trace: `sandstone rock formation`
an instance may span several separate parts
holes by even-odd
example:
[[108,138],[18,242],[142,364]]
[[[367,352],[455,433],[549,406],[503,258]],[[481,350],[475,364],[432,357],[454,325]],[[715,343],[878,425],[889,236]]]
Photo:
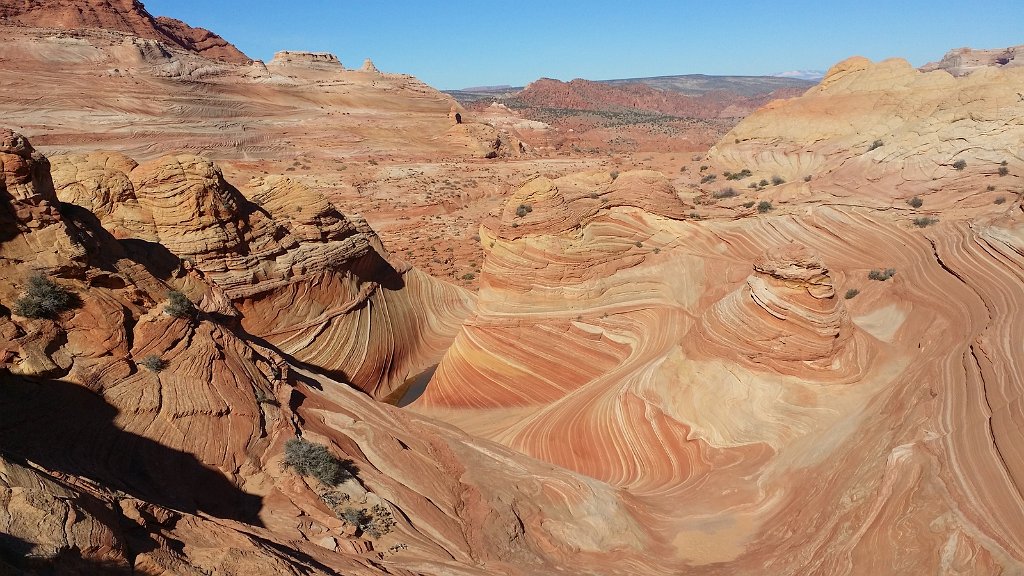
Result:
[[[254,336],[245,324],[254,305],[226,266],[213,267],[215,252],[227,263],[255,252],[254,271],[263,268],[269,283],[276,272],[273,262],[259,260],[266,246],[277,244],[281,261],[297,262],[294,252],[330,251],[342,230],[357,235],[328,204],[286,179],[269,179],[255,195],[264,205],[255,209],[224,183],[217,168],[200,159],[179,155],[131,168],[129,183],[114,176],[134,164],[118,154],[67,158],[60,185],[67,202],[50,214],[45,228],[23,217],[0,238],[0,330],[8,340],[0,380],[0,568],[16,574],[51,570],[81,572],[306,574],[542,574],[577,557],[619,550],[621,570],[643,558],[647,538],[629,510],[628,498],[607,485],[543,463],[373,400],[308,363],[295,362],[268,338]],[[57,202],[46,182],[46,163],[20,135],[4,132],[2,202],[9,215],[40,213]],[[22,293],[21,281],[51,249],[60,265],[46,269],[53,279],[79,296],[73,308],[50,318],[30,319],[11,314],[9,305]],[[349,459],[351,478],[333,488],[298,477],[281,466],[283,443],[298,433]],[[199,301],[218,291],[232,296],[243,312],[241,324],[203,305],[195,316],[170,316],[165,295],[173,287]],[[394,521],[380,537],[367,535],[340,514],[345,506],[370,507]],[[384,308],[384,319],[398,315],[402,297],[417,300],[414,313],[428,320],[430,302],[417,296],[411,280],[398,294],[363,305]],[[184,223],[192,244],[167,234],[171,212],[196,210]],[[146,213],[145,226],[123,228],[116,239],[85,206],[92,206],[114,226]],[[300,275],[320,266],[313,257],[290,285],[310,293],[317,286]],[[62,230],[78,244],[54,246],[52,229]],[[378,337],[371,331],[344,337],[371,343]],[[333,266],[339,276],[348,264],[336,253]],[[381,269],[365,268],[364,282],[373,282]],[[193,263],[182,263],[170,248],[188,253]],[[134,232],[141,229],[155,235],[147,241]],[[179,241],[169,247],[156,242],[166,237]],[[139,203],[125,211],[111,205]],[[396,352],[380,368],[399,361]]]
[[953,50],[947,53],[940,61],[929,63],[921,67],[922,71],[927,72],[935,70],[944,70],[955,76],[963,76],[981,68],[992,67],[1018,67],[1024,65],[1024,58],[1017,59],[1018,55],[1024,55],[1024,44],[1001,49],[978,50],[965,47]]
[[5,6],[0,6],[0,24],[15,24],[24,26],[58,28],[68,30],[98,29],[122,32],[133,36],[164,42],[215,60],[236,63],[247,63],[251,60],[238,49],[219,36],[205,29],[191,27],[179,20],[163,17],[155,18],[148,13],[142,3],[136,0],[35,0],[9,3]]
[[370,58],[366,58],[360,70],[364,72],[377,73],[381,73],[376,67]]
[[322,52],[280,51],[275,54],[273,59],[267,64],[268,68],[275,69],[301,68],[318,71],[329,72],[341,71],[345,69],[338,58],[333,54]]

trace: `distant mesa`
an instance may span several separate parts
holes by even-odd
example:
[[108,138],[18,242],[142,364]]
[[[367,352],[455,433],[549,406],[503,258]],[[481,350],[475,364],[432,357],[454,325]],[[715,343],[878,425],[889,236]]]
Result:
[[921,71],[927,72],[937,70],[944,70],[955,76],[963,76],[982,68],[993,67],[1017,67],[1024,66],[1024,44],[1005,48],[991,49],[974,49],[966,47],[952,50],[945,54],[941,61],[929,63],[921,67]]
[[339,71],[343,71],[344,67],[338,58],[333,54],[325,52],[285,51],[279,51],[267,65],[269,68],[280,67],[296,67],[328,72]]
[[825,72],[820,70],[795,70],[791,71],[787,71],[774,74],[771,76],[779,78],[788,78],[804,80],[816,82],[820,81],[825,76]]

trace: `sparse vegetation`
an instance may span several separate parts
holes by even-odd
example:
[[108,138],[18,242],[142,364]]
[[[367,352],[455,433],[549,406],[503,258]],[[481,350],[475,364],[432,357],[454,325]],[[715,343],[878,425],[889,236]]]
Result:
[[1000,166],[998,169],[998,174],[1001,176],[1005,176],[1009,174],[1009,171],[1007,166]]
[[334,456],[325,445],[305,440],[301,438],[292,438],[285,443],[285,456],[283,462],[284,466],[303,476],[313,476],[326,486],[334,486],[353,476],[350,461],[343,461]]
[[957,170],[961,171],[965,169],[967,165],[966,161],[962,159],[961,159],[952,163],[952,167]]
[[810,182],[812,178],[812,176],[811,175],[807,175],[803,177],[804,182]]
[[771,178],[771,183],[776,186],[785,183],[785,180],[781,177],[777,175],[773,175]]
[[745,208],[749,208],[748,209],[754,206],[755,202],[751,200],[751,201],[745,202],[741,205]]
[[28,277],[25,293],[15,301],[13,309],[14,313],[29,318],[50,318],[77,305],[78,299],[73,293],[60,286],[41,273],[35,273]]
[[193,318],[196,313],[196,309],[194,305],[182,292],[176,291],[172,291],[168,293],[168,304],[164,309],[165,313],[176,318]]
[[885,281],[891,278],[896,274],[896,270],[893,268],[889,268],[884,270],[872,269],[868,274],[868,278],[872,280],[881,281]]
[[923,205],[923,201],[919,196],[915,196],[907,201],[907,204],[914,208],[919,208]]
[[728,187],[721,190],[717,191],[712,194],[713,198],[717,199],[721,199],[733,197],[738,195],[738,193],[733,187]]
[[918,217],[913,220],[914,225],[920,228],[923,228],[938,222],[938,219],[929,217]]
[[994,204],[999,205],[1005,203],[1006,199],[1004,196],[999,196],[994,200]]
[[620,173],[618,170],[614,170],[610,172],[610,176],[613,181],[616,180]]
[[475,279],[475,274],[473,273],[467,273],[461,276],[462,280],[466,281],[470,281]]
[[343,509],[339,517],[344,521],[357,527],[359,531],[377,539],[391,532],[395,524],[393,516],[389,509],[381,504],[376,504],[370,510],[351,507]]
[[993,185],[988,185],[986,188],[986,190],[991,192],[996,190],[996,187]]
[[748,188],[753,189],[755,189],[759,188],[758,184],[755,182],[751,182],[748,186]]
[[697,212],[691,212],[690,215],[691,218],[696,220],[700,220],[702,218],[700,214]]
[[146,368],[152,372],[157,373],[163,370],[166,366],[166,362],[158,356],[154,354],[151,354],[141,359],[138,364]]
[[637,241],[633,243],[636,247],[641,248],[643,245],[642,241]]
[[727,171],[723,172],[723,176],[728,180],[738,180],[743,179],[752,175],[752,172],[748,169],[745,168],[738,172],[733,172]]
[[872,151],[883,146],[884,142],[879,139],[877,139],[872,142],[868,149],[868,152]]
[[714,174],[709,174],[704,176],[703,176],[700,181],[701,184],[704,184],[712,182],[716,180],[717,178],[718,177]]
[[860,292],[858,289],[854,288],[850,288],[845,292],[844,297],[847,301],[857,296]]
[[757,184],[761,187],[766,187],[770,184],[768,180],[767,179],[763,179]]
[[517,207],[516,212],[517,217],[525,217],[528,213],[532,212],[532,206],[528,204],[522,204]]
[[769,201],[761,200],[757,205],[757,209],[759,213],[766,213],[772,210],[774,205]]

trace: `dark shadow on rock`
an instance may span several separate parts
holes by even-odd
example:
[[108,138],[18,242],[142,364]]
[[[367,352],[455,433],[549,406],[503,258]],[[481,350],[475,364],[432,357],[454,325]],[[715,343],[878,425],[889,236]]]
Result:
[[[212,516],[260,525],[257,515],[262,499],[239,489],[217,470],[203,464],[191,454],[166,447],[148,438],[122,430],[113,423],[118,411],[98,395],[79,385],[58,380],[31,380],[0,372],[0,450],[36,463],[50,470],[87,477],[110,488],[117,489],[160,506],[190,513],[204,512]],[[197,438],[197,443],[209,440]]]
[[386,289],[394,291],[402,289],[405,285],[403,276],[382,255],[372,248],[369,252],[354,262],[351,268],[354,275],[364,282],[375,282]]
[[125,250],[128,258],[146,267],[153,275],[162,280],[168,280],[180,269],[181,261],[178,257],[161,244],[138,239],[123,239],[119,241]]
[[132,568],[125,563],[99,561],[83,557],[78,549],[63,549],[53,556],[35,555],[35,544],[12,535],[0,532],[0,576],[55,576],[128,575],[133,573]]

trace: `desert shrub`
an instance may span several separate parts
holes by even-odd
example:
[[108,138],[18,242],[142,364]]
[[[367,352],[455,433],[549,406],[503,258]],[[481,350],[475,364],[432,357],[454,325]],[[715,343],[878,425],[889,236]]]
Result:
[[717,191],[712,194],[713,198],[720,199],[733,197],[739,194],[733,187],[729,187],[721,190]]
[[745,208],[750,208],[754,206],[755,202],[753,200],[745,202],[741,205]]
[[702,165],[699,167],[699,171],[704,171],[708,169],[710,167],[706,165]]
[[873,141],[873,143],[869,146],[868,150],[869,152],[881,147],[884,145],[883,141],[879,139],[877,139]]
[[858,289],[854,288],[849,288],[845,293],[844,298],[848,300],[849,300],[857,296],[860,292]]
[[803,178],[804,182],[810,182],[812,178],[812,176],[811,175],[807,175]]
[[770,184],[768,180],[767,179],[763,179],[758,182],[760,187],[765,187],[769,185]]
[[462,280],[469,281],[470,281],[476,278],[474,273],[467,273],[461,276]]
[[938,219],[929,217],[918,217],[913,220],[914,225],[920,228],[923,228],[938,222]]
[[885,281],[891,278],[896,274],[896,270],[893,268],[888,268],[883,271],[876,269],[871,270],[868,274],[868,278],[872,280],[881,281]]
[[772,185],[780,185],[786,182],[785,181],[782,177],[781,177],[777,175],[772,175],[771,180]]
[[285,443],[285,456],[283,462],[285,467],[293,470],[298,474],[304,476],[312,476],[318,479],[322,484],[330,486],[336,485],[353,476],[350,461],[343,461],[334,456],[325,445],[298,438],[292,438]]
[[528,204],[521,204],[516,210],[517,217],[525,217],[528,213],[532,212],[532,206]]
[[714,174],[708,174],[701,178],[700,183],[703,184],[709,183],[715,181],[718,177]]
[[768,201],[762,200],[757,205],[757,209],[759,213],[766,213],[773,209],[772,203]]
[[991,192],[996,190],[996,187],[993,185],[988,185],[986,188],[986,190]]
[[752,172],[748,169],[744,168],[743,170],[734,173],[729,171],[723,172],[723,176],[728,180],[739,180],[751,176]]
[[696,220],[700,220],[701,219],[701,215],[697,212],[691,212],[690,215],[691,218]]
[[166,362],[158,356],[154,354],[151,354],[141,359],[138,363],[152,372],[159,372],[166,367]]
[[168,293],[169,304],[163,310],[169,315],[178,318],[190,318],[194,317],[196,313],[196,309],[193,303],[182,293],[178,291],[172,291]]
[[998,168],[998,172],[1000,176],[1004,176],[1008,175],[1009,171],[1007,166],[1001,166]]
[[1006,200],[1004,196],[999,196],[994,200],[994,204],[1001,205],[1001,204],[1005,203]]
[[614,170],[610,172],[610,176],[613,181],[619,176],[620,172],[618,170]]
[[907,201],[907,204],[914,208],[919,208],[923,205],[923,201],[919,196],[915,196]]
[[959,171],[960,171],[964,170],[967,164],[965,160],[961,159],[954,162],[953,161],[952,167]]
[[396,523],[390,510],[382,504],[375,504],[371,510],[349,507],[342,510],[340,514],[341,519],[355,526],[362,532],[377,540],[391,531]]
[[71,292],[58,285],[41,273],[35,273],[27,278],[27,284],[24,294],[14,302],[13,312],[19,315],[30,318],[50,318],[77,305],[78,301],[77,297]]
[[755,182],[751,182],[748,186],[748,188],[752,189],[756,189],[758,188],[758,184]]

